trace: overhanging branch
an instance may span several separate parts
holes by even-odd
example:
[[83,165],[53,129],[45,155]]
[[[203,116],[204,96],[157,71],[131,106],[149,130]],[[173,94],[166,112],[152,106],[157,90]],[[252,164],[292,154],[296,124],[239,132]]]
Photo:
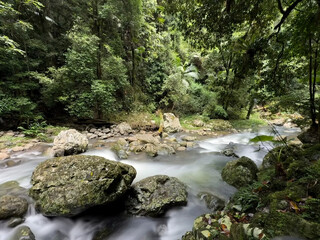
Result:
[[280,21],[274,28],[276,31],[278,28],[278,32],[279,32],[282,25],[288,17],[290,14],[299,3],[303,1],[304,0],[297,0],[292,4],[285,10],[283,8],[281,2],[281,0],[277,0],[278,4],[278,7],[281,13],[282,13],[282,17]]

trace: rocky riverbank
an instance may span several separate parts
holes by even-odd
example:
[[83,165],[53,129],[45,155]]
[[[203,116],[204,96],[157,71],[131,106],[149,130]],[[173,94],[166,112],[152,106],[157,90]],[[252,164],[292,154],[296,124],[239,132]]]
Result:
[[288,146],[284,145],[276,148],[270,151],[264,158],[261,168],[258,170],[253,161],[241,158],[228,163],[222,172],[222,176],[225,181],[239,189],[223,210],[210,213],[201,216],[195,220],[192,231],[183,236],[182,240],[215,239],[232,239],[236,240],[243,239],[271,239],[277,236],[299,236],[306,239],[320,239],[320,220],[319,216],[320,196],[320,186],[319,182],[320,176],[320,145],[304,145],[300,146],[292,145]]

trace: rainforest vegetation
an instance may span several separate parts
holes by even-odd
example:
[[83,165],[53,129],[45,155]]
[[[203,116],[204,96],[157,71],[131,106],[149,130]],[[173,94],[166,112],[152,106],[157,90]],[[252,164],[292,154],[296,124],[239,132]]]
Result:
[[320,0],[161,0],[55,0],[0,0],[0,123],[5,126],[17,126],[42,120],[63,122],[96,119],[110,121],[118,112],[155,112],[158,108],[173,112],[181,116],[200,114],[212,118],[232,119],[249,118],[255,104],[264,105],[270,112],[298,112],[308,118],[314,126],[317,122],[319,107],[318,85],[320,56]]

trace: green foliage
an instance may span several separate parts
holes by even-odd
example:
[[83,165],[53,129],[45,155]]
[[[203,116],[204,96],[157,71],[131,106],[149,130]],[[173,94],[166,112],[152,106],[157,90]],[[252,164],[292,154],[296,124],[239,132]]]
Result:
[[256,143],[259,142],[273,141],[274,140],[274,136],[262,135],[260,135],[255,137],[251,139],[250,138],[250,142]]

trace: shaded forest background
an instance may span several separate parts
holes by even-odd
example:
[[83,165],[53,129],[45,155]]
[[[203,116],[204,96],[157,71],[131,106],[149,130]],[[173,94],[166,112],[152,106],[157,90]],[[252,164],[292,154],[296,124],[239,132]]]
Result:
[[89,119],[111,120],[119,112],[147,111],[153,112],[160,108],[181,115],[201,114],[211,118],[236,119],[249,117],[255,104],[260,104],[272,112],[297,112],[308,117],[314,126],[317,122],[319,107],[319,97],[317,91],[319,79],[320,0],[256,0],[252,1],[238,0],[91,0],[38,0],[8,0],[0,2],[0,119],[3,126],[16,126],[44,120],[51,121],[75,121]]

